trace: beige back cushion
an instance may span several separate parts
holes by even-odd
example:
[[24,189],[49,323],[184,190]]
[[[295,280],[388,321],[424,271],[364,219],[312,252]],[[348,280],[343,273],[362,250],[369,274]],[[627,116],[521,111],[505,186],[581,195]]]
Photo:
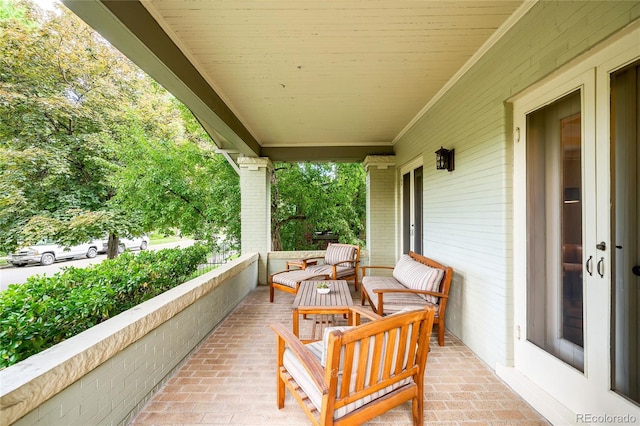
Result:
[[[437,292],[440,292],[440,285],[445,271],[442,269],[430,267],[416,261],[408,255],[404,254],[400,259],[393,270],[393,277],[409,289]],[[439,300],[438,297],[430,295],[419,295],[431,303],[437,304]]]
[[[342,261],[353,260],[355,256],[356,249],[352,246],[331,244],[329,245],[325,254],[324,263],[332,265]],[[345,267],[349,267],[349,264],[344,263],[339,266]],[[356,266],[352,263],[350,267],[353,268]]]

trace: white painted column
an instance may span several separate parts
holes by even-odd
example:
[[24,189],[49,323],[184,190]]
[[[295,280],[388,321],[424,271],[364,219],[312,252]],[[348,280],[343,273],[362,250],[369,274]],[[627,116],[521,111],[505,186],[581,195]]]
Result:
[[398,242],[397,234],[398,224],[396,194],[396,173],[395,156],[367,156],[363,162],[367,175],[366,181],[367,187],[366,222],[366,239],[370,265],[395,265]]
[[271,193],[270,189],[271,183],[270,175],[273,165],[269,158],[241,157],[238,161],[240,172],[241,210],[241,254],[255,252],[259,254],[258,271],[258,284],[268,284],[267,267],[268,253],[271,249]]

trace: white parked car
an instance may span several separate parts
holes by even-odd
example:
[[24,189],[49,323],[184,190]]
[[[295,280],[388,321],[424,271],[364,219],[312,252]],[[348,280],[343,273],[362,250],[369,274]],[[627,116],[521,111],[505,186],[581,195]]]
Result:
[[[121,253],[127,249],[134,250],[146,250],[149,244],[149,240],[148,236],[144,235],[143,236],[130,238],[119,238],[119,243],[118,252]],[[102,249],[99,251],[106,254],[108,245],[108,239],[104,239],[102,242]]]
[[66,260],[78,257],[94,258],[101,247],[101,240],[97,240],[70,247],[65,247],[54,243],[50,241],[44,241],[34,245],[25,247],[19,250],[15,253],[7,257],[7,262],[15,266],[24,266],[28,264],[38,263],[42,265],[50,265],[59,260]]

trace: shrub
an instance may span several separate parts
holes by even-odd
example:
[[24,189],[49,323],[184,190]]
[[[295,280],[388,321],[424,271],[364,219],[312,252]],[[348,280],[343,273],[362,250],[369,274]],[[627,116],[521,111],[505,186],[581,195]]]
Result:
[[86,268],[68,267],[50,277],[39,275],[30,277],[25,284],[14,284],[0,294],[0,370],[54,345],[120,313],[182,283],[205,261],[208,250],[206,246],[198,244],[184,249],[180,248],[141,252],[135,255],[127,251],[115,259],[109,259]]

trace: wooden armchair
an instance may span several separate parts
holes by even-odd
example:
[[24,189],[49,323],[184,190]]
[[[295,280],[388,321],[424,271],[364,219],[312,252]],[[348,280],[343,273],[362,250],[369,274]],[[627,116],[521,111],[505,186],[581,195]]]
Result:
[[[406,308],[419,309],[425,306],[429,306],[435,309],[434,324],[438,324],[438,346],[444,346],[445,323],[445,314],[453,273],[453,269],[433,260],[410,251],[409,255],[403,255],[395,266],[361,266],[360,270],[362,274],[362,292],[361,303],[369,302],[374,312],[380,315],[384,315],[396,312]],[[387,269],[393,271],[393,277],[383,276],[366,276],[368,269]]]
[[[310,257],[302,259],[302,268],[309,272],[328,275],[333,280],[354,280],[354,287],[357,292],[358,288],[358,270],[360,259],[360,247],[356,245],[336,243],[330,243],[327,248],[325,255],[317,257]],[[322,264],[310,265],[306,263],[311,260],[318,260],[320,259],[324,262]]]
[[[383,318],[360,307],[352,307],[351,320],[354,326],[325,332],[323,340],[306,344],[301,343],[288,328],[281,324],[270,326],[277,333],[277,408],[284,408],[286,387],[287,387],[314,425],[352,425],[361,424],[407,401],[412,401],[413,425],[423,425],[424,374],[429,348],[429,340],[433,325],[434,311],[430,308],[387,316]],[[361,315],[374,319],[364,325],[358,325]]]

